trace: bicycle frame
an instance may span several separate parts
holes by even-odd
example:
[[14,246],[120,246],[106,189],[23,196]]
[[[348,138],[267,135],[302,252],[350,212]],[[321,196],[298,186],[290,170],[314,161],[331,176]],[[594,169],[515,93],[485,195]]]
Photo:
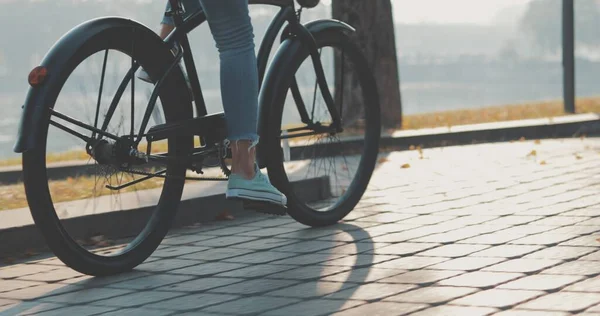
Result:
[[[269,116],[275,103],[273,98],[277,98],[288,91],[279,91],[290,87],[278,87],[278,78],[292,70],[284,60],[288,60],[289,54],[299,50],[308,50],[312,59],[320,88],[334,123],[329,127],[333,129],[341,126],[340,118],[327,84],[316,43],[312,34],[323,30],[334,29],[353,32],[354,28],[342,22],[329,19],[313,21],[303,25],[299,21],[294,0],[249,0],[250,5],[259,4],[277,6],[280,10],[271,23],[261,44],[257,59],[260,87],[259,122],[259,134],[263,135],[263,128],[269,125]],[[49,74],[45,81],[31,87],[24,104],[17,139],[14,148],[15,152],[22,153],[35,148],[44,141],[40,138],[40,126],[44,126],[50,115],[56,115],[53,109],[56,92],[55,85],[61,83],[62,69],[67,68],[68,62],[88,40],[92,36],[112,27],[126,27],[136,31],[148,34],[153,32],[146,27],[132,20],[122,18],[108,17],[91,20],[76,27],[63,36],[49,51],[40,66],[47,69]],[[196,102],[197,116],[204,116],[207,112],[189,44],[187,34],[207,20],[204,11],[200,10],[184,20],[180,11],[174,12],[175,29],[164,41],[168,43],[178,40],[183,46],[183,52],[175,58],[166,73],[178,67],[179,60],[183,57]],[[139,66],[134,63],[115,94],[110,108],[105,117],[105,122],[100,129],[89,128],[80,122],[70,122],[76,125],[86,128],[95,135],[113,138],[117,137],[106,132],[106,122],[110,120],[117,103]],[[296,102],[302,121],[308,126],[304,129],[316,131],[323,126],[311,123],[306,110],[302,102]],[[159,79],[144,115],[143,127],[146,127],[161,84]],[[283,29],[282,44],[267,71],[267,63],[278,33]],[[180,7],[178,0],[170,0],[176,9]],[[132,138],[137,136],[138,144],[142,136],[142,130],[138,135],[132,134]],[[298,89],[295,80],[292,84],[292,92]],[[288,25],[284,28],[286,21]]]
[[[249,5],[270,5],[280,7],[279,11],[270,24],[261,43],[257,57],[257,63],[259,78],[259,90],[262,87],[271,51],[279,33],[283,29],[286,21],[289,25],[282,35],[287,36],[292,34],[300,38],[309,49],[315,69],[319,86],[327,106],[332,116],[334,128],[340,128],[341,120],[333,99],[328,87],[316,43],[309,30],[300,23],[296,10],[294,0],[249,0]],[[173,11],[166,13],[172,15],[175,23],[175,28],[165,40],[171,46],[175,41],[179,42],[184,51],[183,58],[190,82],[197,112],[197,116],[207,115],[206,107],[187,34],[205,22],[207,17],[202,9],[194,13],[184,21],[180,0],[169,0]],[[304,124],[311,124],[306,108],[300,102],[296,102],[300,116]],[[293,90],[298,90],[295,82]]]

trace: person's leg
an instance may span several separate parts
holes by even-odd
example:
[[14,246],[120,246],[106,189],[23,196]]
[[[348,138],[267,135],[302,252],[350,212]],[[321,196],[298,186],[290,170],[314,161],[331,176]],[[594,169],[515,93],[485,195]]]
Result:
[[219,51],[220,63],[221,91],[227,125],[228,137],[231,146],[233,158],[232,169],[227,196],[235,198],[245,198],[270,201],[279,204],[286,204],[285,196],[272,186],[256,166],[255,159],[255,146],[260,139],[257,133],[258,111],[258,74],[255,49],[253,28],[249,13],[248,0],[199,0],[206,14],[210,29]]
[[254,178],[255,145],[258,141],[257,128],[258,94],[258,74],[257,70],[253,28],[250,19],[247,0],[200,0],[207,15],[207,19],[220,54],[221,84],[222,97],[228,128],[228,138],[231,142],[233,158],[232,172],[241,175],[247,179]]

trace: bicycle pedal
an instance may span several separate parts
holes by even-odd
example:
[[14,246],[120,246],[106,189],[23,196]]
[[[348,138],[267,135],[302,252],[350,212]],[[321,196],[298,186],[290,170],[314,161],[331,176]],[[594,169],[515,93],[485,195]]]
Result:
[[265,214],[272,215],[283,216],[287,215],[287,207],[271,203],[259,201],[255,201],[243,200],[243,207],[245,210],[249,210]]

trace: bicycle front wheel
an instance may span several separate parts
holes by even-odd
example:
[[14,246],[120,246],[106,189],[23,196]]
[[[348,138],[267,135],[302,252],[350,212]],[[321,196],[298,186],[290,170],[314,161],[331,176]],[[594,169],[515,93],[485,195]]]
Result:
[[296,71],[290,74],[286,82],[290,83],[285,104],[273,113],[273,123],[269,133],[277,140],[270,140],[269,158],[267,164],[270,179],[288,198],[288,213],[299,222],[311,226],[323,226],[335,224],[353,210],[365,193],[375,166],[379,149],[380,128],[380,109],[376,83],[363,53],[351,37],[340,31],[325,31],[314,35],[331,94],[334,98],[335,108],[341,119],[341,130],[333,128],[333,115],[327,106],[317,83],[315,68],[307,50],[295,59],[293,67]]
[[[185,167],[173,162],[163,165],[151,165],[138,161],[134,166],[131,162],[132,135],[139,132],[147,101],[139,91],[154,88],[135,77],[130,81],[132,65],[139,64],[150,74],[157,78],[164,74],[174,59],[162,41],[149,30],[130,25],[108,28],[88,40],[69,61],[62,73],[51,85],[56,88],[50,95],[57,98],[47,101],[53,109],[41,128],[42,134],[36,148],[23,154],[24,183],[28,202],[33,218],[51,250],[68,266],[82,273],[97,276],[114,274],[130,270],[148,258],[162,241],[176,213],[184,185]],[[169,74],[161,88],[157,106],[161,108],[167,123],[190,118],[191,104],[181,71],[176,69]],[[152,149],[171,157],[188,155],[193,144],[191,137],[172,137],[159,144],[153,144]],[[77,160],[78,174],[67,177],[49,177],[50,163],[66,161]],[[146,178],[143,173],[161,172],[169,178]],[[144,153],[144,142],[138,148]],[[148,128],[157,123],[151,121]]]

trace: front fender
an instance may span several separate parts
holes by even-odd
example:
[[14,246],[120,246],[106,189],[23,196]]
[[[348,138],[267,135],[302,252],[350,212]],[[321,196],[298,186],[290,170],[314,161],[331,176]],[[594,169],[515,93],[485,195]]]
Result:
[[84,47],[85,43],[107,29],[116,28],[134,28],[137,32],[150,33],[157,37],[153,32],[143,25],[131,20],[117,17],[107,17],[90,20],[77,26],[67,33],[56,42],[43,59],[40,66],[47,68],[47,76],[41,84],[30,87],[25,100],[18,129],[17,139],[13,149],[19,154],[35,148],[39,141],[41,128],[49,113],[49,109],[53,107],[61,87],[69,73],[67,71],[70,60]]
[[[282,31],[282,43],[273,58],[273,60],[266,74],[262,88],[259,97],[259,106],[258,133],[261,140],[257,147],[257,161],[260,168],[266,168],[269,154],[269,148],[274,148],[270,143],[275,139],[273,135],[269,135],[269,128],[275,108],[273,107],[283,106],[293,77],[288,74],[296,72],[294,60],[298,60],[302,54],[306,54],[307,45],[303,44],[301,37],[290,36],[289,25]],[[303,26],[315,37],[321,32],[334,31],[348,32],[353,33],[356,29],[345,23],[337,20],[329,19],[311,21]]]

